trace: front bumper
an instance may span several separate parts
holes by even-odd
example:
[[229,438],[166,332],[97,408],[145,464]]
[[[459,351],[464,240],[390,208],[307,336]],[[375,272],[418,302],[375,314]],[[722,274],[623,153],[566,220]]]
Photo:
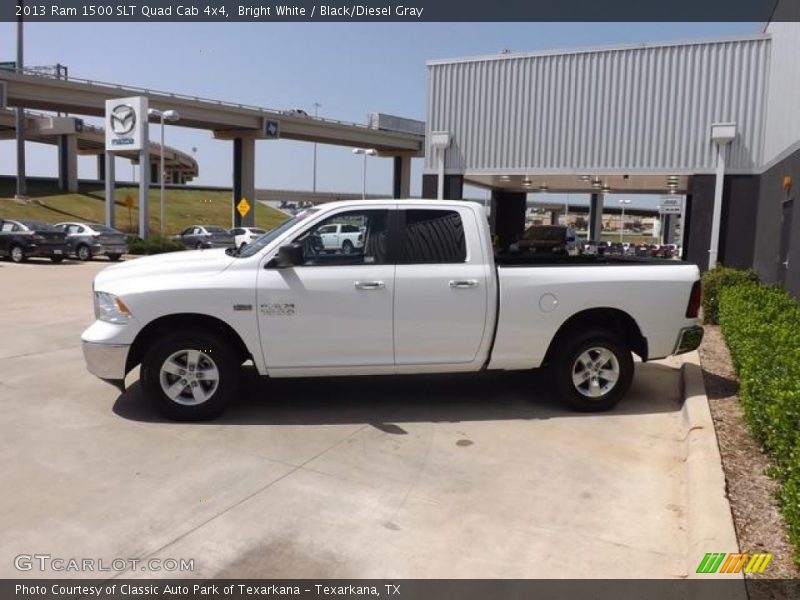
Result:
[[124,344],[108,344],[82,341],[82,348],[88,371],[99,378],[119,386],[120,382],[124,382],[126,371],[126,364],[130,345]]
[[696,324],[695,326],[687,327],[680,330],[673,355],[674,353],[675,355],[690,352],[697,349],[700,345],[702,341],[704,332],[703,328]]

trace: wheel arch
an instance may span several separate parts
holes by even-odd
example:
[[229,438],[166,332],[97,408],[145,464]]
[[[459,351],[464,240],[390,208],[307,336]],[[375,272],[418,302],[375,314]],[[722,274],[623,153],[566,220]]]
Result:
[[246,345],[237,332],[228,324],[219,318],[208,315],[196,313],[178,313],[160,317],[147,324],[137,335],[128,354],[126,362],[126,373],[141,363],[147,351],[158,338],[166,334],[182,330],[198,330],[215,334],[226,340],[237,352],[240,363],[252,357]]
[[548,364],[560,342],[575,331],[589,328],[596,329],[605,329],[621,334],[621,338],[628,348],[644,361],[648,359],[648,343],[636,321],[626,312],[616,308],[608,307],[601,307],[583,310],[569,317],[560,327],[551,341],[542,364]]

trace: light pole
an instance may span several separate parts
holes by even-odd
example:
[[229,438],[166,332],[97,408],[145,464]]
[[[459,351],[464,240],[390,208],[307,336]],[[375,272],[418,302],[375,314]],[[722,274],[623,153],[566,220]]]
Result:
[[[312,191],[316,194],[317,174],[317,144],[316,141],[313,145],[313,163]],[[313,103],[314,109],[314,117],[317,118],[318,116],[318,110],[322,105],[317,102]]]
[[625,206],[631,203],[631,200],[627,199],[620,199],[619,202],[622,208],[620,226],[620,243],[624,242],[623,241],[625,211]]
[[[156,109],[148,109],[148,115],[156,117],[160,119],[160,233],[163,238],[164,232],[164,207],[165,173],[164,162],[165,158],[164,141],[164,124],[165,120],[172,121],[177,121],[180,117],[179,113],[174,110],[161,111]],[[144,170],[141,175],[144,176]],[[140,169],[144,166],[141,164]]]
[[365,200],[366,196],[366,176],[367,160],[367,156],[374,156],[378,153],[373,149],[355,148],[352,150],[353,154],[359,154],[363,155],[362,176],[362,200]]
[[[27,199],[27,191],[25,153],[25,125],[24,108],[18,105],[15,116],[17,166],[16,197],[20,199]],[[17,52],[16,69],[18,73],[22,73],[24,68],[23,19],[22,15],[24,6],[23,0],[18,0],[17,5],[20,9],[17,24]]]

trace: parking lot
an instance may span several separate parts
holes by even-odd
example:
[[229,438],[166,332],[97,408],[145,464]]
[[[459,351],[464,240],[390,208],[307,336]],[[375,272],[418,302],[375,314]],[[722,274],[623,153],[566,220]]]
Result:
[[[0,394],[3,409],[0,438],[4,493],[0,497],[0,577],[52,577],[65,575],[51,570],[20,573],[15,567],[15,556],[36,553],[68,558],[194,559],[193,577],[425,578],[434,577],[682,577],[687,575],[687,506],[679,361],[639,364],[630,395],[610,414],[588,415],[568,412],[551,396],[544,373],[261,381],[248,371],[240,400],[218,421],[196,424],[164,422],[142,399],[134,374],[124,395],[85,372],[78,336],[92,320],[91,279],[109,263],[101,258],[87,263],[34,261],[23,264],[0,263]],[[137,572],[134,576],[171,576],[177,573]]]

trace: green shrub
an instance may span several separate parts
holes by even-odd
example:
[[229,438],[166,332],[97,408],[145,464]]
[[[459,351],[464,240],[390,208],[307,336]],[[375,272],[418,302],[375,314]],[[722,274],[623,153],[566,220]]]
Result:
[[181,243],[165,236],[154,235],[145,240],[137,236],[128,236],[128,253],[132,255],[146,255],[177,251],[186,249]]
[[703,322],[707,324],[718,324],[719,294],[722,288],[748,282],[759,282],[758,275],[752,270],[742,270],[723,267],[717,267],[704,273],[701,279],[702,295]]
[[719,293],[719,322],[730,352],[740,385],[739,395],[748,425],[756,438],[770,454],[773,464],[770,474],[783,483],[778,498],[789,529],[789,536],[795,549],[795,559],[800,565],[800,305],[782,289],[751,282],[723,287]]

